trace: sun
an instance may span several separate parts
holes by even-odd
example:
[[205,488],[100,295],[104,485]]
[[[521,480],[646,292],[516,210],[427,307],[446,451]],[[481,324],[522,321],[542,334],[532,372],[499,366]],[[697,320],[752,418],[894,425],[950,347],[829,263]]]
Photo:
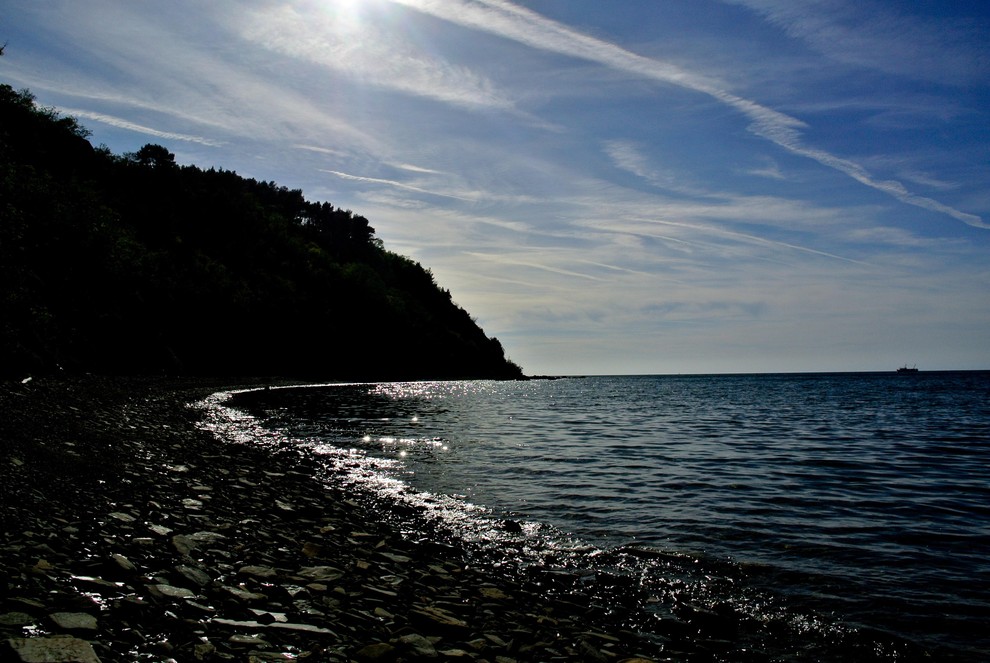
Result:
[[375,0],[326,0],[322,5],[323,10],[334,19],[340,29],[355,29],[362,24],[369,9],[374,5],[380,4]]
[[343,18],[348,17],[358,18],[362,13],[375,0],[327,0],[327,7],[335,14]]

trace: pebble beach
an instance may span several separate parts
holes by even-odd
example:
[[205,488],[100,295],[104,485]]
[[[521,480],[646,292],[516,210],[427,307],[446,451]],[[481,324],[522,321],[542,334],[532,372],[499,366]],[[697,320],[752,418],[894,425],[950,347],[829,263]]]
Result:
[[224,441],[196,424],[204,415],[191,405],[218,391],[261,384],[249,381],[82,377],[7,382],[0,393],[0,496],[3,537],[0,549],[0,660],[81,662],[182,661],[398,661],[453,660],[501,663],[516,661],[586,661],[715,660],[731,625],[712,612],[688,609],[661,641],[627,628],[622,601],[603,602],[561,575],[567,588],[557,591],[553,574],[508,572],[477,563],[458,543],[396,528],[372,505],[318,480],[316,463],[302,455]]

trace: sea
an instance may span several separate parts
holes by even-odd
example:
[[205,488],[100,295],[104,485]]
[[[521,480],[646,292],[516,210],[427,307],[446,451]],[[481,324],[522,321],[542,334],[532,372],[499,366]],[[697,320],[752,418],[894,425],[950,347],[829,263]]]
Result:
[[777,660],[990,661],[990,372],[921,372],[913,374],[881,373],[602,376],[514,381],[440,381],[317,385],[216,394],[210,400],[210,427],[219,434],[244,443],[289,447],[321,461],[325,482],[422,515],[434,536],[452,537],[497,567],[558,569],[592,578],[624,578],[645,599],[631,628],[644,632],[668,623],[681,603],[742,616],[748,626],[747,646]]

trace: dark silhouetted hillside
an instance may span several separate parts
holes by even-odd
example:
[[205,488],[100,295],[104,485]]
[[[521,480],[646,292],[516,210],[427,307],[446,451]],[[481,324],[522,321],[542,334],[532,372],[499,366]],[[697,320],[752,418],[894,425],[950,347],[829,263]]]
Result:
[[522,371],[504,356],[502,345],[483,331],[418,262],[385,250],[366,219],[326,203],[307,202],[300,191],[241,177],[234,172],[177,165],[166,148],[152,144],[123,157],[89,145],[88,132],[73,119],[35,105],[31,94],[0,85],[0,372],[9,376],[58,370],[106,373],[270,374],[349,379],[388,379],[478,377],[517,378]]

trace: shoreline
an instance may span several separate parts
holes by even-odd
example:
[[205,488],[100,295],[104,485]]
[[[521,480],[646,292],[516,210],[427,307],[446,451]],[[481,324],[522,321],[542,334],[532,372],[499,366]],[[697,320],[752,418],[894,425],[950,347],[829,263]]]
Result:
[[462,547],[413,532],[399,532],[365,504],[317,480],[319,463],[302,455],[224,441],[195,425],[203,413],[187,406],[217,392],[276,383],[270,380],[240,380],[77,377],[4,383],[0,392],[2,451],[0,455],[0,522],[6,535],[0,565],[0,648],[10,660],[28,660],[35,648],[71,649],[69,661],[394,661],[449,660],[502,662],[537,660],[627,661],[646,660],[711,660],[720,638],[698,634],[673,645],[623,628],[621,607],[600,605],[579,591],[555,592],[551,586],[475,565]]

